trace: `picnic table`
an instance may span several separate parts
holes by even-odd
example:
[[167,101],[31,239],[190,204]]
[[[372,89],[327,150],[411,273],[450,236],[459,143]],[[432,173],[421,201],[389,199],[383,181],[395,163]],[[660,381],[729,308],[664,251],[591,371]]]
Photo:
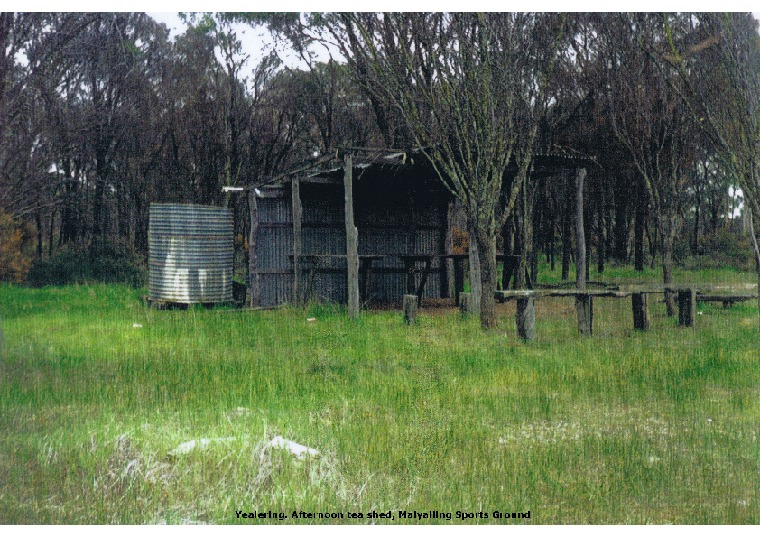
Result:
[[[308,300],[313,292],[316,273],[328,267],[333,259],[345,259],[347,254],[302,254],[298,256],[305,269],[307,274],[305,290],[305,296]],[[374,261],[384,259],[385,255],[359,255],[359,271],[361,280],[360,284],[361,300],[365,302],[369,300],[372,274]],[[291,254],[288,256],[292,263],[295,256]]]
[[[406,293],[417,295],[419,307],[422,303],[422,298],[429,274],[437,269],[432,269],[432,263],[434,259],[444,260],[452,259],[454,263],[455,302],[459,306],[459,296],[464,288],[464,261],[470,257],[466,254],[405,254],[397,256],[403,261],[406,278]],[[504,254],[497,254],[496,261],[504,264],[504,272],[512,272],[519,262],[519,256]],[[415,274],[421,274],[419,285],[415,285]],[[417,264],[423,264],[420,269]]]

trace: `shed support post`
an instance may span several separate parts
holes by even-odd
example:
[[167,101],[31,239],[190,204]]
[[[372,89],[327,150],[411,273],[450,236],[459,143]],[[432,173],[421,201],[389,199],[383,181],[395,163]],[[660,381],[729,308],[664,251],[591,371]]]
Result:
[[[452,259],[442,259],[440,268],[441,272],[441,298],[448,298],[454,295],[454,263]],[[448,202],[445,207],[444,232],[444,254],[449,255],[453,254],[452,214],[454,209],[454,202]]]
[[576,308],[578,323],[579,334],[585,336],[591,336],[593,333],[593,300],[591,295],[587,294],[579,294],[576,298]]
[[684,289],[678,291],[679,324],[679,326],[693,327],[696,314],[696,290],[692,289]]
[[586,250],[584,220],[584,201],[583,197],[584,181],[587,173],[585,168],[581,168],[577,170],[575,181],[576,193],[575,191],[576,199],[575,231],[576,239],[576,289],[581,290],[586,290]]
[[632,308],[634,329],[637,330],[646,331],[650,329],[650,324],[648,308],[647,295],[646,293],[632,293]]
[[516,326],[519,337],[525,340],[531,340],[535,339],[535,297],[529,297],[527,298],[522,298],[517,300],[516,317]]
[[250,293],[250,304],[251,308],[260,306],[261,298],[261,294],[260,277],[258,269],[257,243],[257,239],[259,224],[259,220],[255,189],[251,187],[248,191],[249,217],[250,221],[249,239],[248,282]]
[[417,296],[413,294],[403,294],[403,302],[404,322],[408,325],[415,324],[417,319],[417,311],[418,307],[417,300]]
[[[586,247],[585,242],[583,190],[585,177],[587,173],[585,168],[580,168],[576,171],[575,186],[575,206],[576,210],[575,219],[576,253],[576,289],[580,291],[586,291]],[[593,329],[593,305],[592,297],[587,294],[578,294],[576,298],[576,309],[578,321],[578,328],[581,335],[592,335]]]
[[358,247],[358,231],[354,223],[354,207],[352,189],[352,177],[353,159],[351,154],[346,154],[344,162],[344,177],[345,211],[346,246],[348,310],[351,318],[358,318],[359,314],[360,299],[359,292],[359,270]]
[[292,300],[295,306],[302,304],[301,278],[301,262],[300,258],[302,253],[302,206],[300,194],[300,178],[296,176],[292,178],[291,187],[292,215],[293,225],[293,273],[294,277],[293,282],[293,293]]

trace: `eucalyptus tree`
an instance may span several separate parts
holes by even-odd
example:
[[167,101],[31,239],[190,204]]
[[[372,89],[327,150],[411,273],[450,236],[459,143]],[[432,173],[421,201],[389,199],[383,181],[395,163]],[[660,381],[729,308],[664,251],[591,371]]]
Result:
[[750,13],[705,13],[691,16],[687,21],[666,17],[664,21],[670,39],[661,47],[653,47],[652,55],[662,63],[678,70],[681,84],[675,86],[697,123],[717,150],[721,163],[743,190],[746,210],[751,212],[753,250],[760,285],[760,190],[760,37],[758,33],[758,22]]
[[45,38],[43,29],[54,21],[52,17],[43,14],[1,13],[0,18],[0,45],[2,49],[0,60],[0,208],[18,219],[36,214],[50,205],[50,200],[43,193],[43,178],[47,170],[44,154],[48,152],[42,143],[45,131],[44,122],[40,120],[42,114],[40,94],[35,87],[35,81],[40,79],[42,69],[39,62],[30,57],[41,45]]
[[[494,292],[496,288],[496,236],[506,218],[512,214],[520,191],[527,180],[540,121],[550,98],[546,90],[563,39],[565,20],[563,16],[546,14],[470,13],[428,13],[406,14],[344,13],[332,16],[326,23],[333,40],[359,82],[384,100],[404,121],[414,143],[428,159],[442,182],[462,204],[468,219],[471,235],[479,253],[481,294],[480,305],[481,325],[486,329],[496,327]],[[504,186],[505,172],[510,163],[516,164],[518,174]]]
[[[663,282],[665,286],[673,285],[673,252],[688,170],[693,164],[696,138],[693,120],[674,86],[677,82],[677,73],[669,66],[656,62],[649,52],[653,46],[666,40],[667,32],[661,16],[648,14],[609,15],[600,26],[599,33],[603,45],[610,119],[616,138],[626,148],[637,172],[644,184],[653,208],[656,225],[661,244]],[[666,305],[668,316],[675,313],[674,295],[666,291]]]

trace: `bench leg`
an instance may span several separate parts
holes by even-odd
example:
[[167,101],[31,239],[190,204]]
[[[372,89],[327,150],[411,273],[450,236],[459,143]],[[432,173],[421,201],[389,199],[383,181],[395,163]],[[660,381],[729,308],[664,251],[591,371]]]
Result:
[[525,340],[535,340],[535,297],[529,297],[527,298],[522,298],[517,300],[516,319],[516,326],[519,337]]
[[679,325],[680,326],[690,327],[693,326],[696,315],[696,291],[692,289],[678,290]]
[[592,296],[585,294],[576,296],[576,309],[578,321],[578,327],[580,335],[589,336],[593,335],[593,301]]
[[454,274],[455,288],[455,305],[460,306],[460,295],[463,291],[464,285],[464,259],[455,259],[455,270]]
[[427,260],[424,267],[423,272],[420,279],[420,283],[416,293],[418,297],[418,307],[422,307],[422,299],[424,291],[425,286],[429,275],[432,261],[431,260]]
[[410,325],[415,324],[417,319],[417,309],[418,311],[417,296],[410,294],[404,294],[403,297],[403,304],[404,320],[405,324]]
[[475,314],[475,307],[472,293],[468,292],[461,292],[460,295],[460,302],[459,304],[460,312],[465,315]]
[[634,329],[637,330],[645,331],[650,329],[650,325],[647,298],[647,294],[643,293],[632,293],[632,305]]

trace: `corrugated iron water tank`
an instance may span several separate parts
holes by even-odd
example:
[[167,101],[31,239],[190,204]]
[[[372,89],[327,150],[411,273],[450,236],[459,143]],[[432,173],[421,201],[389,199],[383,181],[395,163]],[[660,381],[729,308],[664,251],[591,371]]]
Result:
[[176,204],[151,204],[149,219],[149,296],[152,301],[182,303],[186,304],[227,302],[232,300],[232,281],[234,246],[233,215],[230,209],[207,206]]

